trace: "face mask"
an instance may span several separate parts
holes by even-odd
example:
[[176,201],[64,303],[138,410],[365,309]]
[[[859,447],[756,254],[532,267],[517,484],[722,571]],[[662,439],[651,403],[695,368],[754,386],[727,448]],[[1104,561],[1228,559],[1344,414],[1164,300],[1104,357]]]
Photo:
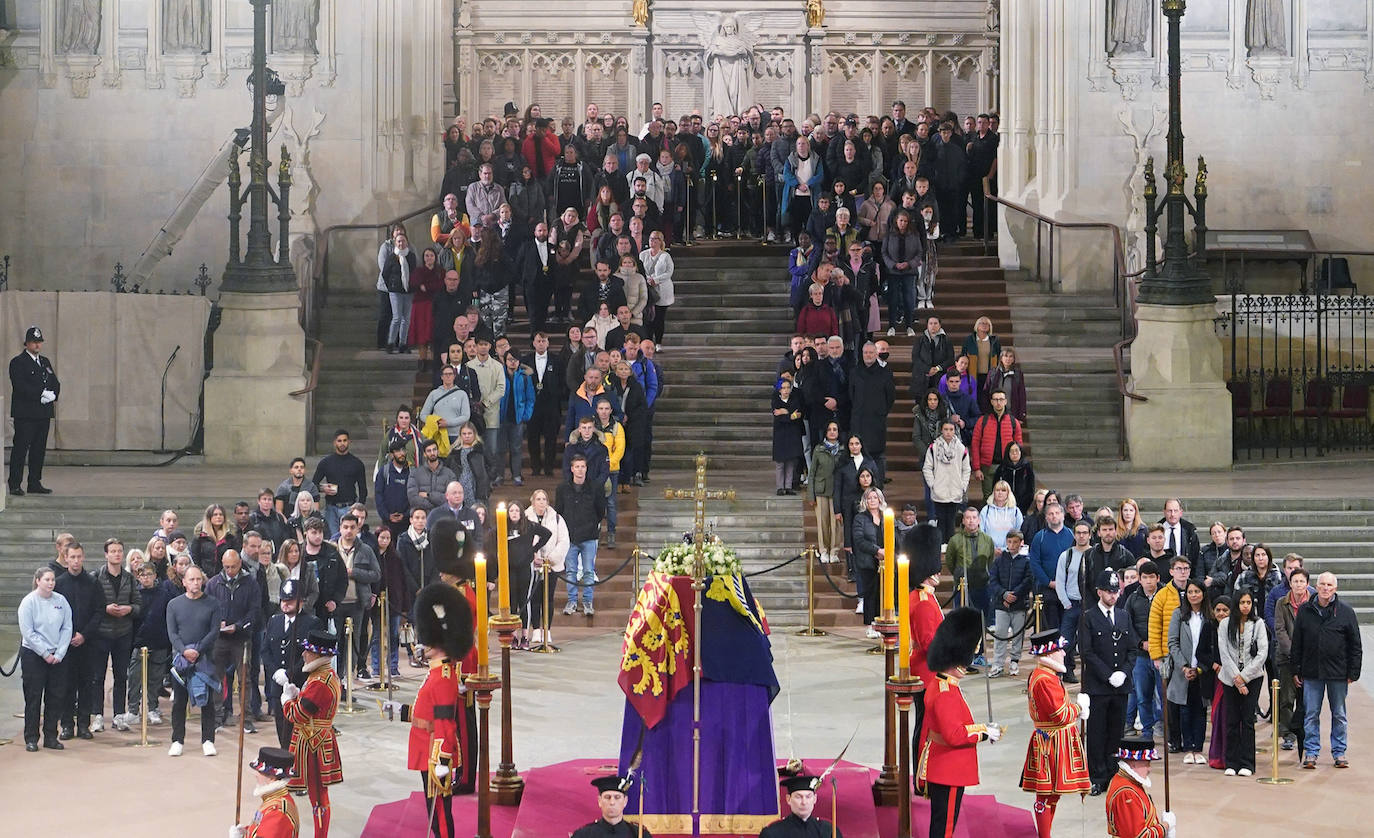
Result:
[[886,362],[889,358],[890,354],[889,352],[882,352],[878,354],[879,360]]

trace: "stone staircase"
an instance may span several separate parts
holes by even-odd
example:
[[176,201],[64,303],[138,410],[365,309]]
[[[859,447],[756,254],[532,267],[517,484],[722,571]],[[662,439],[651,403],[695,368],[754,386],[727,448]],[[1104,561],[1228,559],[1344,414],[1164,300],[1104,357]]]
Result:
[[1122,460],[1121,399],[1118,390],[1112,348],[1121,338],[1119,309],[1110,295],[1040,293],[1030,282],[1010,281],[1006,283],[1017,336],[1018,357],[1026,376],[1028,404],[1028,434],[1034,438],[1033,461],[1038,470],[1059,471],[1086,468],[1097,470],[1124,470],[1129,464]]

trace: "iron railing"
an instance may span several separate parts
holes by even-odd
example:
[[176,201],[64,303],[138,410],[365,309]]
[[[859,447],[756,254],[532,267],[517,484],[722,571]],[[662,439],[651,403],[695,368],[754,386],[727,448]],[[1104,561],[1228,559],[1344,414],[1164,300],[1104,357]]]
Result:
[[1112,242],[1112,292],[1120,317],[1120,340],[1112,346],[1118,391],[1122,398],[1119,404],[1120,431],[1119,436],[1119,454],[1122,461],[1129,457],[1125,429],[1125,403],[1126,399],[1142,402],[1149,401],[1146,397],[1133,392],[1128,388],[1124,366],[1124,351],[1136,337],[1135,313],[1138,279],[1145,271],[1128,272],[1123,237],[1120,226],[1107,222],[1062,222],[991,193],[988,179],[984,178],[983,190],[985,202],[983,244],[985,256],[989,253],[993,244],[992,232],[996,226],[995,203],[1031,219],[1035,222],[1036,252],[1034,279],[1051,293],[1059,293],[1062,289],[1062,280],[1055,272],[1057,237],[1061,240],[1064,231],[1098,230],[1109,234]]

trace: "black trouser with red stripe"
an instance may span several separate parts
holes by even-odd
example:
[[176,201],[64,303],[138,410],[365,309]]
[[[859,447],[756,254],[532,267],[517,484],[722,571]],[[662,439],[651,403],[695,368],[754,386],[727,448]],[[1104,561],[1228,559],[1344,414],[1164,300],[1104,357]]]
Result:
[[931,805],[929,837],[934,838],[953,838],[965,788],[961,786],[949,786],[928,782],[927,789]]
[[429,796],[430,789],[429,782],[429,771],[421,770],[421,776],[422,790],[426,796],[427,811],[430,815],[429,823],[432,834],[438,838],[454,838],[455,834],[453,818],[451,809],[452,795],[439,795],[437,801]]

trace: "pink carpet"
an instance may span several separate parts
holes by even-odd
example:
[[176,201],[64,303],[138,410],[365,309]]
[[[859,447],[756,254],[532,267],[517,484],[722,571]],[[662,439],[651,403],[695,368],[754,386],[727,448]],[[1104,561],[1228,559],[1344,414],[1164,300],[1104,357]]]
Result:
[[[492,838],[564,838],[577,828],[599,817],[593,789],[589,785],[592,778],[613,773],[616,765],[610,760],[576,760],[527,770],[524,774],[527,792],[520,807],[492,806]],[[869,786],[878,773],[855,763],[843,762],[833,774],[839,796],[835,803],[838,824],[847,838],[895,838],[898,813],[895,807],[875,808]],[[1035,832],[1030,811],[999,804],[992,795],[966,795],[955,838],[1034,838]],[[375,806],[362,833],[363,838],[419,838],[426,834],[426,810],[423,796],[417,791],[407,799]],[[455,798],[452,807],[457,834],[471,834],[476,824],[476,796],[469,795]],[[913,838],[928,838],[929,803],[917,797],[912,801]],[[831,785],[829,781],[818,792],[817,814],[829,820],[831,809]],[[829,763],[822,760],[806,760],[806,771],[817,774]]]

